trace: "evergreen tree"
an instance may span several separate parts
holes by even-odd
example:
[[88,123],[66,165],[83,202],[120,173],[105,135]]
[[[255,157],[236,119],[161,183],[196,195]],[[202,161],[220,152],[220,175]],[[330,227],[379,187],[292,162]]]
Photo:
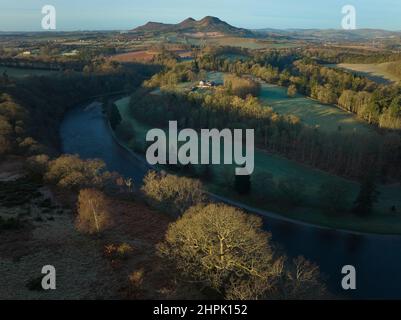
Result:
[[235,189],[238,193],[242,195],[246,195],[250,193],[251,189],[251,184],[250,175],[236,175],[235,178]]
[[378,200],[379,192],[377,189],[375,174],[370,171],[362,180],[359,193],[354,203],[353,212],[360,215],[366,215],[371,213],[373,206]]

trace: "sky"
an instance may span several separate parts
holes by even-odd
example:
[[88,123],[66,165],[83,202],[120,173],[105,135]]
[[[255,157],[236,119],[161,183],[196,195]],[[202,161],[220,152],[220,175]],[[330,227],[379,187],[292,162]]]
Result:
[[0,31],[40,31],[43,16],[41,10],[44,5],[52,5],[56,8],[57,26],[57,31],[90,30],[127,30],[151,21],[170,23],[177,23],[188,17],[199,19],[209,15],[217,17],[235,26],[252,29],[267,28],[285,29],[290,28],[313,28],[326,29],[331,28],[340,29],[343,16],[341,10],[344,5],[353,5],[356,9],[356,18],[357,28],[375,28],[391,30],[401,30],[401,0],[0,0]]

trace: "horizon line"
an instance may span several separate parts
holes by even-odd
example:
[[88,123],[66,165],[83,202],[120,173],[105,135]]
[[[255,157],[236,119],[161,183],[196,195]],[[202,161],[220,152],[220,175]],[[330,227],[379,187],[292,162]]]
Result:
[[[370,27],[364,27],[348,30],[340,28],[304,28],[298,28],[294,27],[288,28],[276,28],[272,27],[252,28],[239,27],[233,26],[240,29],[245,29],[251,31],[275,30],[280,31],[305,31],[309,30],[328,31],[336,31],[353,32],[363,30],[370,30],[385,31],[390,32],[401,33],[401,29],[389,29]],[[129,29],[122,28],[98,29],[75,29],[67,30],[69,29],[51,30],[45,30],[41,29],[35,30],[0,30],[0,33],[51,33],[74,32],[128,32],[133,30],[138,27],[143,26],[144,25],[139,25]],[[153,22],[152,20],[148,22]]]

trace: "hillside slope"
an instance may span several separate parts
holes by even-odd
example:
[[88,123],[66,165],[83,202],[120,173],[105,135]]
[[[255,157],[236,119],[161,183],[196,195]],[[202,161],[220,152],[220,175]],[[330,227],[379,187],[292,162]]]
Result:
[[215,17],[208,16],[198,21],[192,18],[188,18],[180,23],[176,24],[168,24],[156,22],[149,22],[144,25],[131,30],[131,32],[138,33],[166,33],[171,32],[192,34],[197,33],[216,33],[222,35],[250,36],[254,36],[254,33],[248,30],[240,28],[235,27]]

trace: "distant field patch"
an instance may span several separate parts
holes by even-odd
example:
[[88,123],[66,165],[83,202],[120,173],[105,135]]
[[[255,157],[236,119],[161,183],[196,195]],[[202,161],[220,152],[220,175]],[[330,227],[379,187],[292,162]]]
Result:
[[[173,40],[183,43],[194,45],[205,45],[226,46],[239,47],[243,48],[252,49],[261,49],[279,47],[286,47],[287,45],[281,43],[279,44],[270,41],[266,41],[252,38],[228,37],[220,37],[198,38],[186,38],[177,38]],[[173,38],[170,38],[171,41]]]
[[288,97],[287,92],[287,88],[265,83],[262,82],[260,99],[268,105],[272,107],[275,112],[282,115],[294,115],[300,118],[302,122],[309,126],[316,127],[327,132],[339,131],[344,132],[354,132],[364,134],[377,135],[376,131],[370,126],[362,121],[358,120],[356,116],[331,105],[322,104],[317,101],[298,95],[293,98]]
[[343,69],[354,72],[355,74],[367,77],[367,78],[378,83],[383,83],[400,82],[401,78],[391,73],[388,68],[390,63],[356,64],[340,63],[342,64],[338,64],[328,65],[326,66]]
[[144,50],[142,51],[137,51],[125,53],[114,55],[110,58],[111,60],[123,63],[136,62],[148,62],[152,60],[157,53],[158,52]]
[[31,76],[46,76],[55,75],[59,73],[59,71],[51,70],[32,69],[26,68],[22,68],[6,67],[0,66],[0,75],[2,75],[5,73],[10,77],[19,79],[21,78],[25,78]]

